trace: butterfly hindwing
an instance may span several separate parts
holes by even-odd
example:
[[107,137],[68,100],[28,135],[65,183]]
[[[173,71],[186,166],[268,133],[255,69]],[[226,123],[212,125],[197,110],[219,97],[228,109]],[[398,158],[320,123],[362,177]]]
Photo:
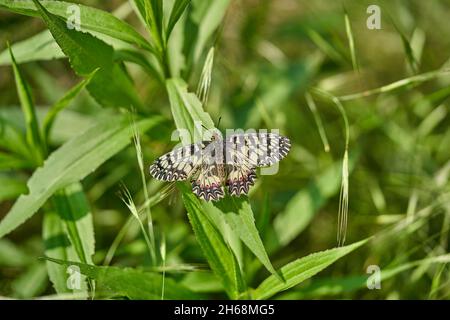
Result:
[[228,193],[231,195],[239,196],[242,194],[248,194],[250,186],[254,185],[257,176],[256,175],[255,169],[249,168],[245,166],[234,166],[230,165],[229,168],[226,184],[228,188]]
[[192,180],[192,190],[198,197],[203,199],[207,201],[211,200],[216,201],[224,197],[224,192],[222,184],[224,177],[224,166],[219,164],[203,164],[196,178]]

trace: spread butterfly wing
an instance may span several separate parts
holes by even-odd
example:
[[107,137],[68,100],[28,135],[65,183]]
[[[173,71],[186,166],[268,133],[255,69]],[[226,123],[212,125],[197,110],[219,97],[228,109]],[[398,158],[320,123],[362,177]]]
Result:
[[170,152],[165,154],[154,161],[154,162],[150,167],[150,174],[155,178],[159,180],[170,181],[180,181],[185,180],[192,176],[198,168],[201,163],[203,149],[209,142],[205,141],[198,143],[189,145],[178,148]]
[[249,188],[254,184],[257,176],[254,168],[250,168],[246,166],[228,165],[228,174],[226,182],[227,187],[230,195],[240,196],[242,194],[246,194],[249,192]]
[[198,176],[192,182],[192,189],[195,194],[200,198],[202,198],[207,201],[211,200],[216,201],[224,197],[224,191],[222,185],[222,180],[224,176],[224,166],[220,164],[209,164],[203,163],[200,169]]
[[274,133],[250,133],[246,134],[242,134],[230,135],[226,140],[226,154],[225,156],[227,164],[238,166],[242,166],[244,165],[251,168],[270,166],[278,162],[286,156],[290,149],[291,145],[288,138]]

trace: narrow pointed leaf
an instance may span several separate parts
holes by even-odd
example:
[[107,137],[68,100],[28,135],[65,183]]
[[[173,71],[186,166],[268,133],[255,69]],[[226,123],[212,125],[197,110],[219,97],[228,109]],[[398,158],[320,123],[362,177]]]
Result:
[[225,220],[234,232],[238,233],[240,238],[266,268],[271,273],[277,277],[277,274],[271,262],[265,249],[257,228],[256,227],[252,209],[247,198],[243,197],[236,198],[232,197],[220,202],[216,205],[222,212],[224,220]]
[[[33,61],[39,61],[57,59],[66,57],[48,30],[45,30],[37,34],[22,41],[10,45],[13,52],[17,63],[23,63]],[[0,53],[0,65],[11,65],[11,59],[8,50],[5,50]]]
[[302,258],[296,260],[282,267],[280,271],[286,282],[281,282],[278,278],[272,275],[265,280],[256,288],[252,294],[253,299],[267,299],[280,292],[288,289],[308,279],[346,255],[366,243],[369,239],[365,239],[347,246],[332,249],[314,253]]
[[[70,2],[42,0],[40,2],[50,13],[66,20],[71,17],[79,10],[80,26],[82,30],[96,32],[127,42],[152,51],[153,49],[146,39],[136,31],[132,26],[108,12],[80,4],[75,4]],[[32,0],[23,0],[19,1],[13,0],[0,0],[0,8],[21,14],[31,16],[40,16]]]
[[27,83],[22,74],[16,63],[12,50],[10,48],[10,55],[14,72],[17,90],[22,109],[26,125],[26,133],[27,141],[30,146],[35,158],[38,165],[43,161],[44,153],[44,147],[42,143],[42,140],[35,108],[28,83]]
[[230,298],[235,299],[239,298],[245,290],[245,284],[236,258],[231,249],[226,243],[217,227],[212,223],[202,207],[200,201],[191,191],[187,186],[180,184],[183,194],[183,199],[188,215],[188,217],[199,243],[212,270],[221,281]]
[[[65,260],[70,260],[80,262],[65,229],[64,222],[58,213],[54,211],[48,211],[44,213],[43,228],[43,235],[45,250],[45,255],[48,257]],[[68,280],[69,274],[67,266],[59,265],[46,260],[47,272],[57,294],[68,293],[76,293],[81,298],[88,298],[87,285],[84,279],[80,279],[80,288],[70,288],[68,285]]]
[[188,130],[191,135],[190,140],[186,139],[182,136],[182,144],[191,143],[195,140],[202,138],[202,125],[206,126],[209,129],[214,128],[214,124],[209,114],[203,110],[202,105],[195,94],[188,92],[186,83],[181,78],[174,78],[167,81],[166,85],[169,97],[173,118],[178,129],[183,129]]
[[43,123],[43,127],[42,132],[43,130],[44,137],[47,141],[50,135],[50,131],[52,127],[54,121],[59,112],[69,105],[69,104],[78,94],[81,90],[85,88],[89,83],[97,71],[99,69],[95,69],[92,73],[87,76],[87,77],[72,88],[58,101],[53,105],[47,113],[44,119]]
[[166,38],[170,38],[169,37],[173,29],[180,18],[190,3],[191,0],[176,0],[173,6],[170,16],[169,21],[167,25]]
[[[34,214],[54,192],[82,179],[111,157],[130,143],[133,132],[127,116],[121,117],[104,117],[101,122],[85,132],[69,141],[50,155],[41,168],[37,169],[29,180],[27,185],[29,190],[28,194],[20,196],[9,212],[0,223],[0,238],[12,231]],[[139,121],[136,126],[140,131],[144,131],[157,124],[161,118],[155,117]]]
[[141,108],[142,105],[131,81],[120,65],[114,62],[113,48],[101,40],[89,34],[67,28],[66,23],[59,17],[47,11],[37,0],[33,0],[41,16],[58,44],[69,59],[72,67],[79,76],[87,76],[92,73],[95,69],[100,68],[88,86],[89,91],[94,98],[101,104],[105,106],[126,107],[134,106]]

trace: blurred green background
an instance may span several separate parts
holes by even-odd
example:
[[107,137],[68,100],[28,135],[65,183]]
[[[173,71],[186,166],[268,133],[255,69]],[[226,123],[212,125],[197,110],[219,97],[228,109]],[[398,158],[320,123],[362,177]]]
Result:
[[[274,296],[281,299],[323,298],[366,299],[448,299],[450,295],[449,257],[450,195],[450,129],[449,125],[450,65],[450,1],[375,1],[231,0],[222,21],[208,42],[207,48],[214,46],[214,61],[208,101],[205,108],[215,122],[222,116],[220,128],[275,128],[292,140],[292,148],[287,158],[281,161],[278,175],[260,176],[249,197],[260,233],[273,265],[277,268],[296,258],[336,246],[341,170],[346,138],[343,118],[335,104],[320,92],[326,91],[341,99],[349,124],[349,182],[347,244],[375,235],[370,242],[298,286]],[[96,251],[92,261],[101,266],[116,236],[131,216],[118,194],[121,183],[127,186],[138,205],[145,201],[135,150],[131,144],[81,181],[92,211]],[[206,261],[189,224],[179,191],[175,190],[151,210],[157,239],[166,238],[167,266],[186,266],[173,274],[173,278],[209,298],[225,297],[220,284],[209,272]],[[28,298],[55,294],[43,263],[36,258],[43,256],[42,225],[43,214],[40,212],[0,241],[0,296]],[[6,46],[27,39],[46,28],[42,20],[7,11],[0,5],[0,118],[24,130],[23,118]],[[161,114],[166,120],[140,137],[146,169],[153,160],[173,147],[170,136],[175,128],[165,87],[135,64],[126,64],[144,106],[138,113],[143,116]],[[38,117],[42,118],[48,108],[79,80],[66,58],[20,63],[20,67],[32,90]],[[101,121],[105,111],[84,89],[57,117],[51,136],[51,151],[83,132],[96,121]],[[9,151],[0,145],[0,220],[6,215],[20,194],[26,192],[25,183],[34,170],[7,156]],[[137,223],[131,223],[110,264],[118,266],[143,267],[149,264],[146,245]],[[86,0],[77,2],[111,12],[132,25],[142,34],[147,33],[127,1]],[[208,50],[203,50],[198,63],[177,61],[190,90],[195,92]],[[366,267],[377,264],[386,273],[379,290],[370,290],[365,286]],[[369,30],[366,25],[368,6],[373,4],[381,7],[381,30]],[[264,269],[248,263],[249,283],[254,286],[270,274]],[[150,197],[166,184],[153,180],[146,172]],[[184,48],[188,51],[190,30],[189,16],[184,26]],[[382,88],[380,92],[351,96],[375,88]],[[241,247],[243,259],[251,260],[251,253]],[[323,129],[329,148],[327,152],[320,134]],[[190,12],[202,5],[198,1],[186,9]],[[315,109],[305,97],[308,91],[315,104]],[[349,37],[354,40],[354,51],[349,44]],[[397,87],[386,86],[401,80]],[[346,28],[345,14],[351,24]]]

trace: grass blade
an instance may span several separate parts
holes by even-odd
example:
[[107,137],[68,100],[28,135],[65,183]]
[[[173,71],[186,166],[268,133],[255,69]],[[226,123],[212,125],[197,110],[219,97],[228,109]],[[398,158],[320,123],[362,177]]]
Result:
[[170,16],[167,26],[166,31],[166,42],[167,42],[173,29],[180,18],[186,9],[189,4],[190,4],[191,0],[176,0],[174,4],[173,5]]
[[203,106],[206,107],[208,99],[211,82],[212,75],[212,71],[214,56],[214,47],[211,47],[206,58],[205,62],[200,78],[197,90],[197,96],[200,100],[201,101]]
[[355,45],[354,38],[351,25],[350,19],[349,19],[347,11],[345,11],[345,17],[344,15],[346,33],[348,40],[349,47],[350,51],[353,70],[359,72],[359,67],[357,59]]
[[329,152],[330,149],[328,141],[322,121],[318,112],[317,109],[316,105],[313,99],[309,93],[306,93],[305,96],[306,102],[314,117],[315,122],[319,132],[320,137],[324,146],[324,148],[325,152]]
[[339,199],[338,220],[338,226],[337,237],[338,245],[341,246],[344,244],[346,236],[348,215],[349,177],[348,150],[349,146],[350,134],[350,129],[348,120],[347,115],[343,106],[340,99],[327,92],[322,90],[318,90],[322,96],[327,97],[336,107],[340,113],[342,117],[344,122],[345,138],[345,147],[342,164],[342,172],[341,187]]
[[286,282],[284,283],[280,281],[274,276],[270,276],[265,280],[253,291],[252,296],[256,300],[267,299],[280,292],[288,289],[304,281],[313,276],[333,263],[366,243],[369,239],[365,239],[347,246],[336,248],[314,253],[302,258],[296,260],[282,267],[280,271]]
[[27,141],[35,158],[36,163],[38,166],[42,164],[44,157],[45,151],[41,135],[34,105],[29,87],[20,70],[17,65],[12,51],[9,46],[10,55],[14,72],[17,90],[22,109],[26,125],[26,133]]
[[[447,76],[450,74],[449,70],[436,70],[399,80],[384,86],[356,93],[340,96],[338,98],[341,102],[348,101],[363,98],[378,94],[390,92],[404,87],[411,87],[416,86],[423,83],[443,76]],[[320,90],[314,89],[313,91],[321,96]]]
[[138,223],[147,245],[151,258],[151,262],[154,266],[157,263],[156,258],[155,242],[154,241],[153,228],[151,231],[150,238],[147,233],[140,216],[138,210],[128,189],[124,185],[123,188],[121,198],[122,200],[128,208],[134,218]]

